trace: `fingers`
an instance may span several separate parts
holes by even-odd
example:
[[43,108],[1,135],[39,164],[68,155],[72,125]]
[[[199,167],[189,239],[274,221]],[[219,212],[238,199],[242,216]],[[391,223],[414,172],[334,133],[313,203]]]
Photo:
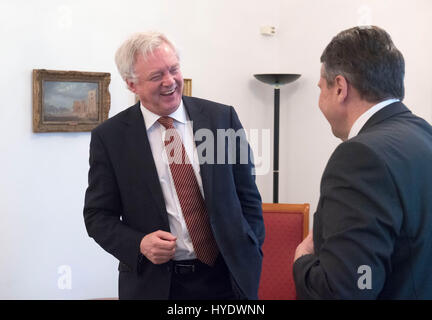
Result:
[[168,232],[160,230],[157,231],[153,233],[161,239],[169,241],[173,241],[177,239],[175,236]]
[[161,230],[159,230],[145,236],[141,241],[140,248],[142,254],[154,264],[161,264],[167,262],[173,258],[175,252],[176,244],[176,237],[169,233]]
[[314,253],[313,234],[311,231],[306,238],[297,246],[294,257],[294,261],[295,261],[300,257],[303,255],[309,254],[313,254]]

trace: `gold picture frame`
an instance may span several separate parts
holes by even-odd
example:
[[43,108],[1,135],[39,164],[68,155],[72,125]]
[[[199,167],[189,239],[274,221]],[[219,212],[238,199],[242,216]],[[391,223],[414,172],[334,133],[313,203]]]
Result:
[[81,132],[90,131],[108,118],[110,106],[110,94],[108,89],[110,81],[110,73],[73,71],[48,70],[44,69],[33,69],[33,132]]
[[192,79],[188,78],[185,78],[184,81],[183,95],[188,96],[192,96]]

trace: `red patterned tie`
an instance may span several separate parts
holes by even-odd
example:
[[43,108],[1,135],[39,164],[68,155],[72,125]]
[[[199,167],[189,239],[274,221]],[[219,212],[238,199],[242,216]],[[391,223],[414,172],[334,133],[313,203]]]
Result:
[[186,224],[197,258],[205,264],[212,266],[217,258],[219,251],[210,226],[209,219],[204,200],[199,188],[195,173],[186,152],[180,136],[173,125],[173,119],[169,117],[162,117],[157,120],[167,129],[165,136],[165,147],[175,187]]

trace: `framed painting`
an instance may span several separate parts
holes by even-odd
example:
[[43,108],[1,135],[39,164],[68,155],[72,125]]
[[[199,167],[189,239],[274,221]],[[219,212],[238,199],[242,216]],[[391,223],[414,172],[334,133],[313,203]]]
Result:
[[184,82],[183,95],[188,96],[192,96],[192,79],[186,79],[185,77]]
[[110,96],[108,88],[110,81],[110,73],[71,71],[63,71],[39,69],[33,69],[33,132],[77,132],[90,131],[108,118],[110,106]]

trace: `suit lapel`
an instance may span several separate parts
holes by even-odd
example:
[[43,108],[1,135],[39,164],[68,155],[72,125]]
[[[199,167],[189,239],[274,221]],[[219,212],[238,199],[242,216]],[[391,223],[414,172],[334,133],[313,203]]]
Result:
[[140,108],[140,104],[139,103],[132,107],[130,112],[126,121],[129,125],[126,134],[126,142],[128,145],[126,149],[128,154],[126,157],[130,163],[130,168],[136,175],[138,185],[143,184],[143,189],[147,189],[147,192],[142,196],[149,195],[154,201],[167,226],[169,226],[165,203],[159,179],[151,150],[143,117]]
[[[216,139],[215,133],[212,129],[210,120],[208,116],[203,113],[202,106],[198,104],[191,98],[183,96],[183,101],[185,109],[189,117],[192,122],[194,137],[198,130],[203,129],[211,130],[213,134],[215,139]],[[211,211],[212,206],[213,184],[212,185],[213,178],[213,165],[208,163],[204,163],[202,156],[202,154],[198,153],[200,164],[200,173],[202,181],[205,201],[209,214]],[[196,141],[194,140],[195,146],[199,146],[203,141]],[[215,153],[216,153],[216,141],[213,145]],[[213,158],[216,159],[216,154]]]

